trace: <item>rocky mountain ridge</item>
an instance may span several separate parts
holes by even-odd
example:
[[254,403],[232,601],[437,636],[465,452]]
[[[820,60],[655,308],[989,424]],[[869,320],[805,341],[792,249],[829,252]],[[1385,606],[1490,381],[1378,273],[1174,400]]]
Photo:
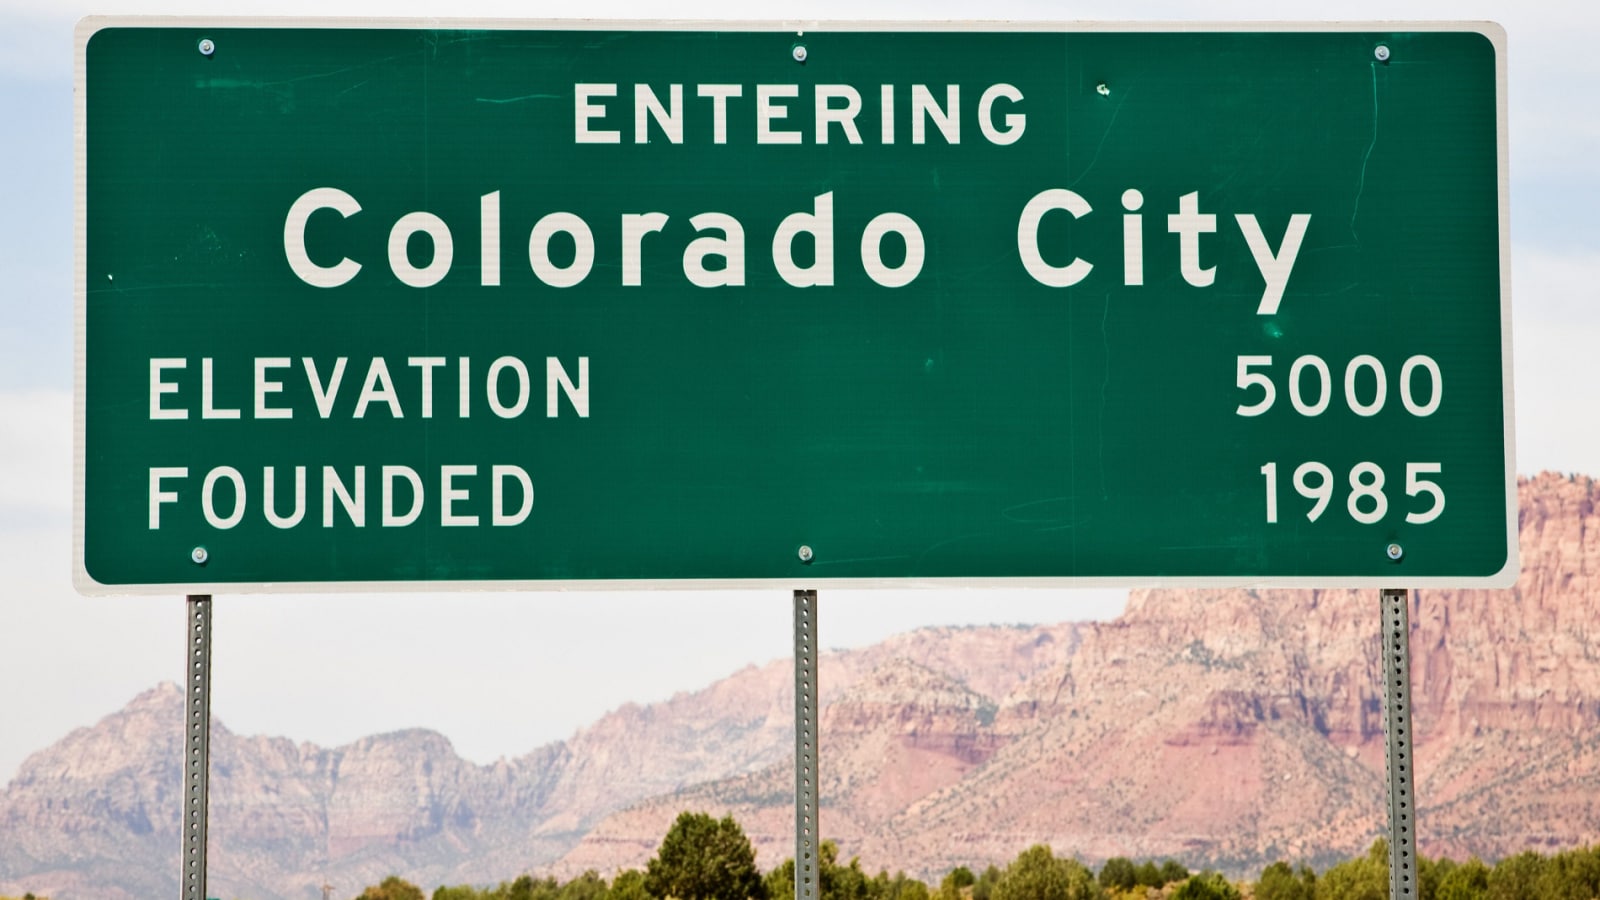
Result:
[[[373,736],[334,749],[275,738],[234,735],[216,715],[212,730],[210,863],[213,892],[256,898],[320,898],[324,880],[343,885],[372,883],[395,871],[432,883],[492,882],[550,864],[571,849],[593,824],[617,808],[698,783],[772,765],[792,752],[792,666],[782,659],[650,706],[625,705],[565,740],[485,767],[463,761],[443,736],[423,729]],[[176,891],[184,700],[181,688],[166,683],[135,698],[127,707],[31,756],[0,798],[0,893],[34,892],[55,897],[142,898]],[[859,650],[823,654],[818,696],[825,705],[889,659],[911,658],[997,691],[1061,662],[1076,648],[1078,628],[1071,626],[926,629]]]
[[[1322,863],[1359,852],[1383,830],[1383,745],[1376,591],[1134,591],[1125,614],[1113,622],[1038,628],[929,629],[861,650],[825,656],[821,668],[821,830],[866,865],[936,877],[954,865],[1002,864],[1036,841],[1095,862],[1112,855],[1168,857],[1249,874],[1276,857]],[[657,705],[620,708],[567,740],[488,767],[462,762],[441,736],[423,731],[379,735],[334,750],[214,730],[212,881],[231,896],[315,898],[324,877],[342,886],[370,883],[394,870],[425,884],[498,881],[526,870],[564,875],[643,864],[678,811],[689,807],[738,817],[768,867],[792,853],[791,670],[780,660]],[[1494,856],[1594,842],[1600,835],[1600,706],[1600,524],[1595,481],[1546,473],[1519,486],[1522,575],[1514,588],[1498,591],[1414,590],[1411,605],[1420,843],[1427,854]],[[30,758],[0,799],[0,893],[46,892],[57,898],[154,896],[175,886],[182,695],[168,685]]]
[[[850,792],[853,743],[864,739],[844,730],[823,733],[824,832],[836,836],[869,867],[901,867],[932,878],[955,865],[1008,860],[1038,840],[1096,862],[1114,855],[1176,857],[1245,874],[1278,857],[1326,862],[1356,854],[1384,831],[1384,752],[1377,592],[1342,590],[1136,590],[1118,620],[1084,626],[1082,645],[1069,661],[998,697],[982,735],[993,751],[978,766],[882,815]],[[1600,700],[1600,546],[1594,480],[1548,473],[1520,484],[1521,578],[1511,590],[1416,590],[1410,595],[1420,843],[1426,853],[1494,858],[1526,849],[1580,845],[1600,838],[1600,733],[1595,730]],[[787,851],[787,824],[772,806],[740,796],[735,780],[704,785],[617,813],[598,826],[555,869],[560,872],[641,864],[666,812],[692,806],[740,818],[770,866]]]

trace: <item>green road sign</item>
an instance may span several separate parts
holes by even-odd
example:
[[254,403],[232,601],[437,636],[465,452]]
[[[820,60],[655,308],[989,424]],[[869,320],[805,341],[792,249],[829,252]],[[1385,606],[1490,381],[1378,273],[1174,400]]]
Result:
[[1258,30],[1253,27],[870,27],[581,30],[576,23],[427,26],[89,20],[80,28],[78,62],[79,588],[112,592],[445,585],[503,587],[880,582],[1366,585],[1508,585],[1517,572],[1509,364],[1504,39],[1496,26]]

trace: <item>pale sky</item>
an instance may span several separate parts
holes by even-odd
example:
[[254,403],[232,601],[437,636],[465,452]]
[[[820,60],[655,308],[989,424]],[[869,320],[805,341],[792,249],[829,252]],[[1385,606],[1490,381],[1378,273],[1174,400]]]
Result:
[[[622,702],[659,700],[789,652],[790,594],[784,589],[716,593],[437,594],[220,596],[216,599],[213,714],[235,732],[283,736],[333,746],[376,732],[419,726],[444,732],[466,758],[483,763],[563,738]],[[240,2],[0,0],[0,110],[9,126],[0,142],[0,171],[7,172],[0,221],[0,573],[0,783],[9,779],[27,755],[113,711],[160,680],[180,681],[184,664],[182,597],[82,598],[71,585],[73,310],[72,70],[74,21],[86,14],[305,15],[500,17],[560,15],[562,7],[491,0]],[[1342,19],[1495,20],[1508,30],[1517,470],[1525,474],[1547,469],[1600,475],[1600,378],[1591,372],[1600,331],[1600,62],[1600,15],[1592,2],[1387,2],[1340,3]],[[614,0],[587,0],[580,9],[592,18],[805,19],[1278,20],[1300,9],[1280,2],[1180,3],[908,2],[749,3],[690,0],[669,6]],[[1121,611],[1122,590],[836,591],[821,596],[821,637],[824,647],[858,646],[923,625],[1104,619]]]

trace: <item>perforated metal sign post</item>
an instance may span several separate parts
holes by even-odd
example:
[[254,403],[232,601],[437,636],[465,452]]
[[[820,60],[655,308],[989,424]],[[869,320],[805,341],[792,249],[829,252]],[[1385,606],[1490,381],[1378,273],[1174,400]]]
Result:
[[185,754],[183,768],[183,801],[181,851],[182,876],[180,893],[183,900],[206,900],[207,870],[210,693],[212,610],[210,596],[192,595],[187,598],[188,616],[185,724]]
[[1419,895],[1417,874],[1414,787],[1414,731],[1411,720],[1409,590],[1386,589],[1381,592],[1386,754],[1388,800],[1390,900],[1408,900]]
[[79,31],[79,587],[96,592],[461,587],[952,584],[1506,585],[1515,573],[1502,33],[1492,25],[1182,26],[597,26],[568,23],[270,23],[88,20]]
[[814,590],[796,590],[793,595],[794,614],[796,822],[795,826],[796,848],[794,878],[794,900],[820,900],[819,757],[817,719],[819,714],[816,646],[818,593]]

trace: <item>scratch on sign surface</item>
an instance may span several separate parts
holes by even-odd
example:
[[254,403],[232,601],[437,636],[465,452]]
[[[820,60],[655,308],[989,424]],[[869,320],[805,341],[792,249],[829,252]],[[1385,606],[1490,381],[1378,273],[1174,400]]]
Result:
[[476,102],[492,104],[508,104],[530,100],[543,99],[559,99],[557,95],[545,93],[538,93],[506,98],[495,98],[479,97],[475,98]]
[[1117,119],[1131,92],[1131,91],[1119,91],[1119,98],[1114,107],[1110,118],[1093,155],[1087,166],[1069,186],[1069,188],[1074,188],[1086,178],[1096,165],[1115,125]]
[[1378,106],[1377,63],[1372,63],[1372,91],[1373,99],[1372,138],[1363,158],[1355,200],[1350,221],[1350,229],[1359,244],[1359,238],[1355,224],[1364,187],[1367,167],[1378,140]]

